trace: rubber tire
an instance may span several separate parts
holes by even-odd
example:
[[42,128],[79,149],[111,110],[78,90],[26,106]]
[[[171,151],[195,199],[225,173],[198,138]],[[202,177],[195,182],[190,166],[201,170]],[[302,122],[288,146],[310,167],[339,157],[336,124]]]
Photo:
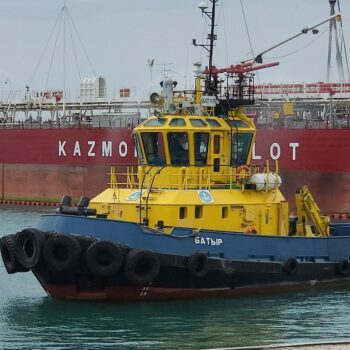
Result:
[[6,270],[8,274],[11,274],[19,272],[25,272],[30,271],[19,264],[15,250],[16,239],[15,235],[12,234],[2,237],[0,241],[0,247],[2,259]]
[[292,274],[296,273],[298,267],[298,263],[296,259],[294,258],[288,258],[283,264],[283,270],[288,274]]
[[25,268],[30,269],[35,268],[38,264],[42,253],[42,249],[45,239],[45,234],[41,231],[34,228],[27,228],[16,234],[16,239],[15,250],[16,254],[19,264]]
[[121,248],[117,245],[109,241],[104,241],[100,240],[92,243],[89,247],[86,252],[85,259],[86,265],[88,269],[94,276],[99,277],[109,277],[114,275],[118,273],[121,267],[123,260],[123,253]]
[[350,271],[350,262],[347,260],[342,260],[338,262],[336,267],[337,269],[338,274],[343,275],[348,275]]
[[124,273],[125,278],[130,282],[135,285],[141,286],[150,284],[156,278],[159,273],[160,269],[160,263],[158,258],[152,251],[146,250],[137,250],[135,249],[130,251],[127,255],[125,260]]
[[97,241],[96,240],[96,239],[92,237],[88,236],[76,236],[77,239],[79,243],[81,248],[81,252],[84,257],[85,255],[87,250],[90,246],[92,244]]
[[81,253],[81,247],[78,241],[74,236],[66,234],[58,234],[52,236],[48,238],[44,245],[43,252],[43,257],[45,262],[51,270],[57,272],[61,273],[66,272],[76,272],[79,265]]
[[193,276],[198,278],[202,278],[207,274],[208,270],[208,258],[206,254],[198,252],[196,252],[189,257],[187,261],[187,268],[190,274]]

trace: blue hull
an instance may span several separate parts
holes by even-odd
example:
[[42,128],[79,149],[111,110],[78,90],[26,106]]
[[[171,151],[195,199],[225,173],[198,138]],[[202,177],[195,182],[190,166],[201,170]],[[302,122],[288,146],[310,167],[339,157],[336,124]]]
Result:
[[334,224],[333,231],[338,235],[322,238],[300,237],[291,236],[286,237],[233,233],[221,231],[194,230],[185,228],[176,228],[169,234],[149,230],[141,227],[135,223],[58,214],[41,216],[35,228],[45,231],[52,231],[60,233],[68,233],[83,236],[89,236],[99,239],[127,245],[135,249],[147,249],[158,253],[185,256],[189,256],[197,251],[206,252],[208,256],[236,260],[283,261],[292,257],[304,262],[334,262],[342,260],[349,260],[350,254],[350,236],[346,236],[350,231],[350,224]]
[[196,230],[184,228],[174,228],[170,234],[150,229],[133,223],[74,215],[51,214],[42,216],[34,229],[26,229],[18,234],[4,237],[1,242],[1,251],[5,266],[9,273],[31,270],[49,295],[59,299],[110,300],[122,301],[127,300],[151,300],[189,298],[230,297],[290,291],[329,286],[350,286],[350,224],[333,224],[332,229],[333,236],[322,238],[290,237],[267,236],[218,231]]

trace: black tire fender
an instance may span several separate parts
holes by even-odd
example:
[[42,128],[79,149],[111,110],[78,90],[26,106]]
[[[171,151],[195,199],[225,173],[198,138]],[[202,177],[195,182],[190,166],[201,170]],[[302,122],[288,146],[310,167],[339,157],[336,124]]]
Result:
[[140,250],[134,249],[129,252],[126,257],[125,262],[124,271],[124,275],[127,280],[133,284],[138,285],[146,285],[152,282],[156,278],[159,273],[160,269],[160,263],[158,258],[152,251],[146,250]]
[[87,250],[90,246],[93,243],[97,241],[96,239],[90,236],[76,236],[76,237],[81,247],[83,253],[85,254]]
[[336,266],[337,272],[341,275],[345,275],[349,274],[350,270],[350,263],[349,261],[344,259],[344,260],[339,261]]
[[292,274],[296,273],[298,266],[298,261],[294,258],[288,258],[283,264],[282,266],[284,271],[288,274]]
[[15,235],[14,236],[13,234],[2,237],[0,241],[0,249],[3,262],[6,270],[8,274],[11,274],[19,272],[24,272],[29,271],[28,269],[23,267],[18,261],[15,250],[16,239]]
[[121,267],[123,260],[123,253],[121,248],[117,245],[112,242],[108,241],[104,241],[100,240],[92,243],[88,248],[86,252],[85,259],[86,265],[88,269],[91,273],[97,277],[109,277],[114,275],[118,273]]
[[201,278],[205,276],[207,274],[208,270],[208,256],[203,253],[197,252],[189,256],[189,257],[187,261],[187,268],[190,274],[196,277]]
[[43,257],[45,262],[52,271],[59,272],[74,272],[76,271],[80,261],[81,252],[81,248],[79,242],[73,235],[65,234],[52,235],[52,236],[48,238],[44,245],[43,250]]
[[16,234],[15,252],[17,256],[18,261],[24,268],[31,269],[37,266],[42,253],[42,250],[45,239],[45,234],[41,231],[34,228],[27,228]]

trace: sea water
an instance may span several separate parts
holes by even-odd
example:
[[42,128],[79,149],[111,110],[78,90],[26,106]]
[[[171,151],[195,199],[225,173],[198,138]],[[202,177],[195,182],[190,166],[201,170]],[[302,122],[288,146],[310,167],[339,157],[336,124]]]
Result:
[[[1,260],[0,267],[0,349],[198,349],[220,347],[257,345],[279,343],[338,340],[350,338],[350,289],[334,289],[249,298],[187,301],[115,303],[103,302],[78,302],[53,300],[45,294],[38,282],[30,273],[19,273],[8,276]],[[33,225],[40,214],[53,209],[25,207],[0,206],[0,237]]]

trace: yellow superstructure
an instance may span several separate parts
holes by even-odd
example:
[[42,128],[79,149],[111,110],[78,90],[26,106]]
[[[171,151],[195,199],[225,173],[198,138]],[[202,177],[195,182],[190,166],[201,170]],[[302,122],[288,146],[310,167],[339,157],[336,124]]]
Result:
[[[218,99],[213,95],[202,96],[202,75],[197,69],[196,90],[189,98],[185,93],[176,96],[173,92],[174,83],[171,79],[163,82],[163,95],[151,94],[151,100],[155,109],[154,114],[134,129],[133,133],[138,159],[138,165],[133,167],[111,168],[111,176],[110,187],[93,199],[89,205],[97,211],[97,216],[115,220],[134,222],[154,230],[169,232],[175,227],[183,227],[195,230],[218,230],[237,233],[285,236],[289,234],[289,210],[288,205],[279,189],[281,181],[278,171],[278,164],[273,164],[273,170],[268,162],[261,166],[252,166],[251,161],[256,132],[255,124],[243,113],[244,94],[242,90],[238,90],[240,103],[222,116],[216,115]],[[322,235],[329,234],[327,218],[322,216],[316,209],[311,214],[309,208],[313,209],[317,206],[310,195],[296,197],[299,202],[297,234],[301,236]],[[226,96],[230,94],[226,88]]]
[[[168,233],[174,226],[181,227],[261,234],[288,235],[288,204],[278,189],[279,179],[277,174],[270,171],[268,165],[263,168],[249,166],[256,132],[254,124],[244,115],[241,106],[231,112],[229,117],[223,118],[212,116],[186,114],[183,110],[178,114],[163,114],[158,117],[150,117],[134,129],[134,138],[139,161],[139,167],[126,169],[123,173],[112,171],[110,187],[92,200],[90,206],[96,209],[98,214],[111,219],[130,221],[143,224],[153,229],[161,229]],[[257,184],[253,182],[254,175],[260,175],[264,182]]]

